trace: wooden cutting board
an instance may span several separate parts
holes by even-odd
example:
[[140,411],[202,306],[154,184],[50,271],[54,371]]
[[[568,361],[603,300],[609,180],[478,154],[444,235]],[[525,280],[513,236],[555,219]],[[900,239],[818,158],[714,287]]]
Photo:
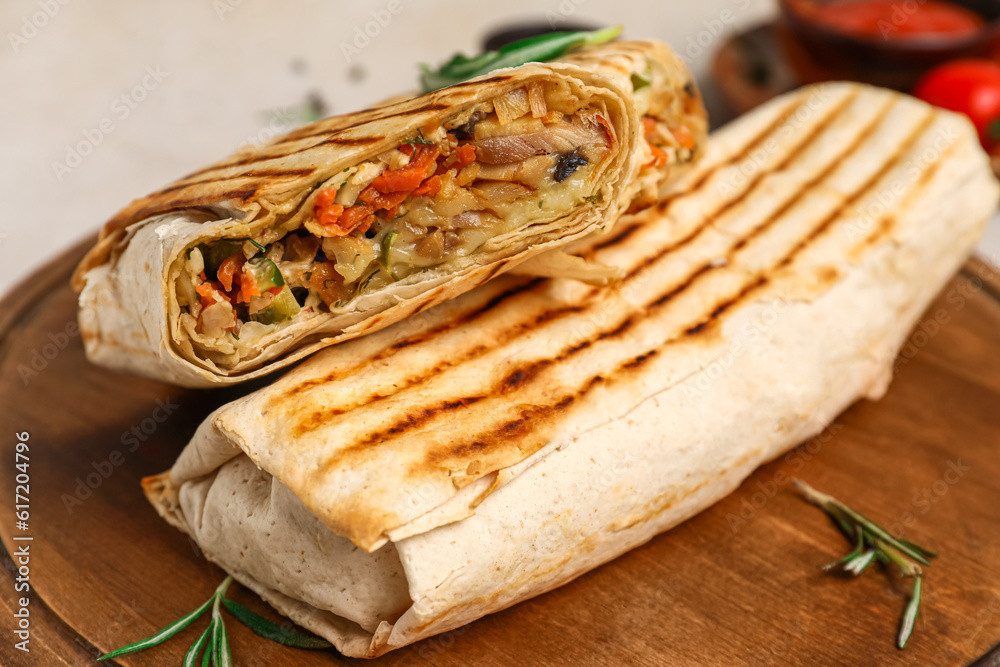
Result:
[[[699,516],[564,587],[454,631],[392,653],[374,662],[380,665],[862,665],[1000,665],[1000,593],[1000,274],[975,258],[949,284],[919,324],[900,356],[896,380],[883,401],[854,405],[822,435],[757,471],[733,494]],[[249,388],[196,392],[97,368],[86,362],[76,327],[76,301],[66,281],[84,245],[52,261],[7,296],[0,307],[0,413],[3,425],[0,518],[4,566],[0,572],[0,663],[7,665],[91,665],[101,653],[150,635],[207,599],[224,574],[205,561],[192,541],[160,520],[141,495],[139,479],[168,468],[205,415]],[[893,642],[910,585],[874,568],[853,581],[822,574],[818,567],[850,549],[826,517],[790,491],[791,477],[798,476],[942,555],[926,572],[924,606],[909,648],[898,651]],[[365,662],[343,658],[332,651],[303,651],[270,644],[231,619],[228,624],[236,665],[343,665]],[[13,649],[16,569],[10,554],[30,544],[30,655]],[[29,431],[30,516],[26,531],[15,527],[15,433]],[[178,665],[203,623],[161,646],[117,661],[124,665]],[[276,620],[281,619],[246,590],[234,585],[231,597]]]

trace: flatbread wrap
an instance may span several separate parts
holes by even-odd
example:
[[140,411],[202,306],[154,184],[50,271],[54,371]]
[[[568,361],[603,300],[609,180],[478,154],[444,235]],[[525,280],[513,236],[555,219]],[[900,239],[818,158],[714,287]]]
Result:
[[77,270],[73,283],[80,291],[80,326],[88,357],[96,363],[192,387],[240,382],[274,370],[328,345],[369,333],[459,294],[527,261],[521,270],[544,275],[568,275],[607,283],[618,271],[556,254],[559,247],[612,225],[622,210],[648,205],[698,157],[707,126],[700,96],[684,65],[665,45],[653,42],[619,42],[583,50],[560,61],[504,69],[433,93],[321,121],[237,154],[129,205],[111,220]]
[[712,135],[704,158],[665,202],[620,221],[613,234],[574,249],[587,258],[625,268],[625,278],[605,288],[568,280],[505,276],[380,332],[323,351],[263,389],[218,409],[202,424],[171,470],[143,481],[146,494],[162,517],[194,538],[205,555],[294,621],[327,638],[346,656],[372,657],[474,620],[561,585],[668,529],[728,494],[759,465],[823,430],[845,407],[862,398],[877,399],[887,390],[896,353],[924,309],[970,253],[998,202],[998,186],[968,120],[894,92],[853,84],[826,84],[782,96]]

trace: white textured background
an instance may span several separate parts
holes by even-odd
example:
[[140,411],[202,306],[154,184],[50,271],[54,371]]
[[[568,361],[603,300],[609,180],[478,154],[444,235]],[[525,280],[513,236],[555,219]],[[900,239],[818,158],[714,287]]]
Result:
[[[580,21],[600,25],[624,23],[626,37],[666,40],[687,59],[701,82],[715,119],[721,111],[707,76],[711,53],[723,35],[766,19],[775,12],[773,0],[628,1],[622,0],[502,0],[498,2],[446,2],[442,0],[316,0],[289,2],[273,0],[188,0],[129,2],[122,0],[2,0],[0,16],[4,37],[0,58],[2,176],[0,180],[0,293],[48,258],[91,233],[124,204],[225,155],[246,141],[261,140],[289,125],[311,90],[320,94],[334,112],[346,112],[415,86],[418,62],[440,63],[458,50],[477,53],[483,36],[497,27],[528,19],[553,22]],[[981,249],[995,260],[1000,256],[1000,225],[995,221]],[[356,53],[344,54],[367,24],[372,37]],[[89,154],[77,160],[68,155],[80,143]],[[159,81],[147,72],[159,70]]]

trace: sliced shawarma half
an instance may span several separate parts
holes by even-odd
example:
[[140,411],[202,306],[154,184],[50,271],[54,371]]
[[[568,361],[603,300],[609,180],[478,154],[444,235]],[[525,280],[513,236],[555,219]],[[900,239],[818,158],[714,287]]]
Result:
[[682,173],[697,158],[705,133],[704,108],[686,69],[666,47],[652,42],[622,42],[581,52],[584,61],[523,65],[418,97],[315,123],[226,159],[130,205],[113,218],[76,273],[83,338],[91,361],[192,387],[237,382],[280,368],[322,347],[374,331],[461,293],[534,257],[536,270],[546,271],[543,254],[611,226],[621,212]]

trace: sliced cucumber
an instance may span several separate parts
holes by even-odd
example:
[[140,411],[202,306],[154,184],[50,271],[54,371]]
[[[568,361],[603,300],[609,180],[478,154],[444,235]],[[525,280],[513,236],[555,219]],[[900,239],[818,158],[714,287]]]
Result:
[[299,313],[301,309],[297,301],[291,291],[287,286],[283,286],[273,299],[268,307],[252,315],[250,319],[263,324],[273,324],[282,322],[295,316]]
[[285,284],[283,277],[275,263],[271,260],[265,257],[255,257],[247,262],[246,269],[254,277],[258,291],[262,293],[275,287],[283,287]]

